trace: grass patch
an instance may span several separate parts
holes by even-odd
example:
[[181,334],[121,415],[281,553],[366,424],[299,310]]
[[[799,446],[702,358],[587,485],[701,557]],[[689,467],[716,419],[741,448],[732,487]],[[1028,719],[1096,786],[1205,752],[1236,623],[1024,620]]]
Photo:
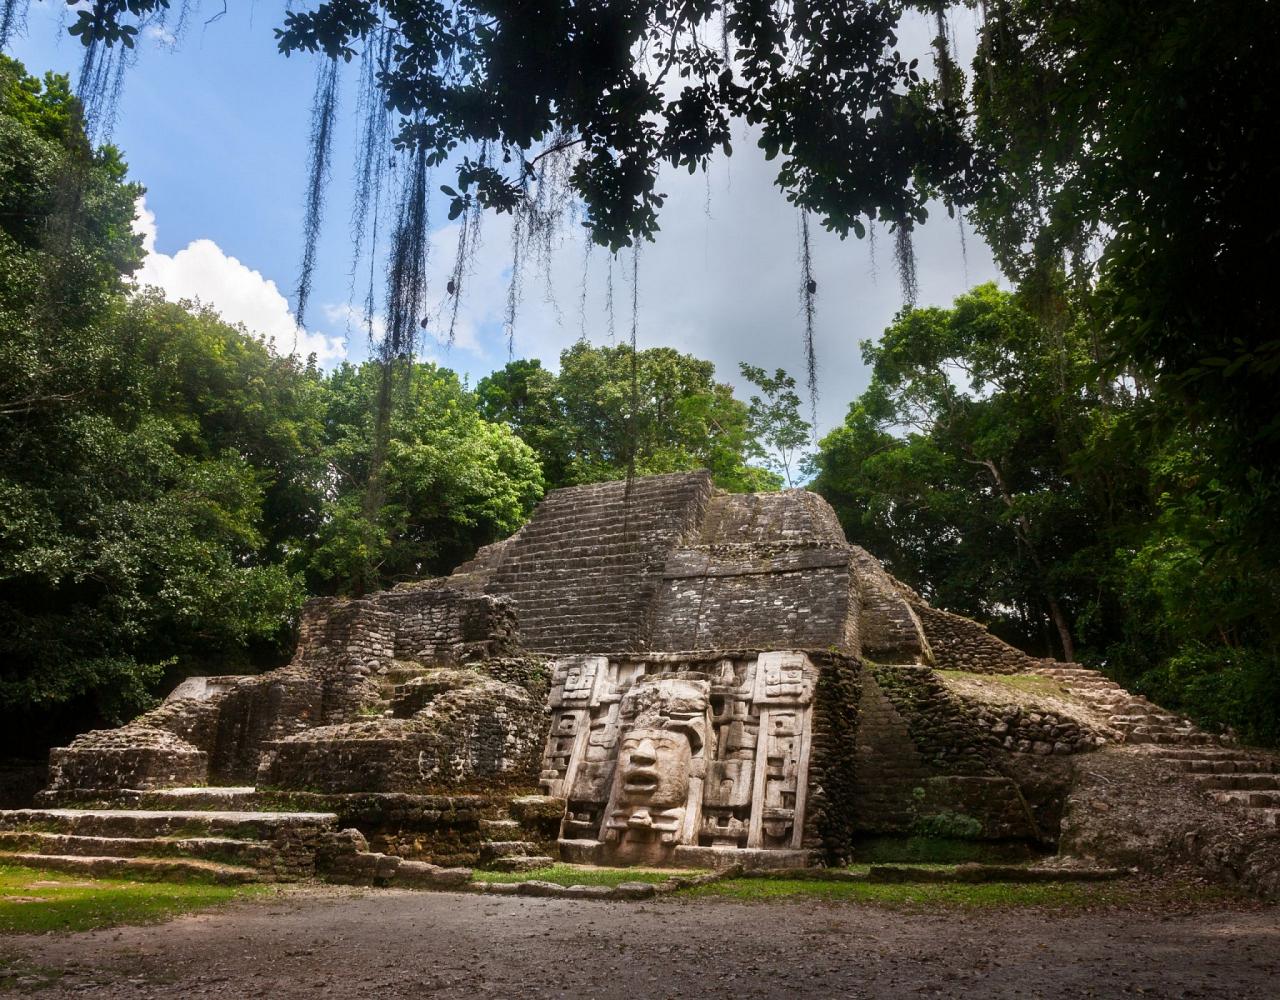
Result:
[[675,875],[704,875],[706,870],[674,869],[657,870],[634,868],[612,868],[558,864],[526,872],[500,872],[475,870],[474,880],[492,883],[510,883],[534,880],[549,882],[561,885],[614,886],[626,882],[662,882]]
[[679,892],[679,900],[728,899],[750,902],[768,902],[794,900],[873,905],[914,910],[937,908],[969,909],[1045,907],[1069,910],[1086,910],[1134,905],[1186,905],[1239,899],[1237,894],[1228,889],[1198,884],[1153,884],[1135,881],[1100,883],[888,883],[836,882],[749,878],[727,880]]
[[52,931],[80,931],[120,925],[159,922],[180,914],[268,892],[269,887],[259,885],[225,886],[196,881],[180,883],[140,882],[118,879],[99,879],[15,866],[0,866],[0,933],[40,933]]
[[998,683],[1012,689],[1029,694],[1060,698],[1068,698],[1072,697],[1059,681],[1051,677],[1034,674],[982,674],[964,671],[946,670],[938,670],[937,673],[943,677],[978,681],[984,683]]

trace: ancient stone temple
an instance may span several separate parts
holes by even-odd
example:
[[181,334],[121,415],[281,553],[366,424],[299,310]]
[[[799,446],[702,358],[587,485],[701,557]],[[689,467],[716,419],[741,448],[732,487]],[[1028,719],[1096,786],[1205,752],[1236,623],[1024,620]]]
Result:
[[43,858],[93,849],[153,852],[164,830],[203,830],[179,855],[244,852],[248,867],[276,878],[321,871],[333,877],[448,883],[462,879],[458,864],[531,869],[552,860],[615,865],[777,868],[848,861],[868,842],[928,836],[984,843],[1012,852],[1053,850],[1070,811],[1077,757],[1120,743],[1212,755],[1229,752],[1219,740],[1082,670],[1025,656],[971,621],[931,607],[844,535],[831,507],[806,490],[730,496],[701,471],[554,490],[517,534],[486,548],[448,577],[410,583],[359,600],[315,599],[305,608],[296,655],[287,666],[258,676],[189,678],[160,706],[118,730],[89,732],[51,754],[50,783],[35,811],[0,812],[0,853]]

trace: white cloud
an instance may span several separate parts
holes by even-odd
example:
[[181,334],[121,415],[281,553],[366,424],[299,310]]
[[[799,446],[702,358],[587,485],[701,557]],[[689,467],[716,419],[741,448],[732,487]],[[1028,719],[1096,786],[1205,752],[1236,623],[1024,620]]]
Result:
[[[732,161],[716,160],[710,178],[665,168],[657,189],[668,195],[656,243],[641,246],[636,317],[638,347],[670,346],[715,362],[718,379],[734,384],[744,400],[752,391],[738,373],[743,360],[770,370],[783,367],[805,385],[805,365],[798,256],[798,212],[775,187],[776,164],[768,163],[745,128]],[[895,271],[891,236],[881,226],[875,250],[875,278],[868,240],[841,240],[824,230],[816,216],[809,222],[817,288],[818,430],[823,434],[843,421],[849,402],[865,388],[871,374],[861,360],[860,340],[877,340],[903,303]],[[595,246],[586,258],[582,228],[567,220],[549,250],[550,281],[532,255],[524,262],[513,344],[514,356],[539,358],[554,370],[561,351],[583,335],[595,344],[626,343],[632,326],[632,257],[626,250],[611,263],[608,252]],[[485,235],[463,284],[456,345],[477,352],[486,347],[484,362],[503,364],[507,344],[502,334],[512,264],[510,216],[487,215],[483,221]],[[947,306],[971,285],[999,277],[986,245],[970,229],[963,253],[958,226],[935,204],[929,222],[914,235],[921,305]],[[432,232],[431,289],[444,288],[454,260],[458,226],[449,223]],[[462,366],[468,359],[455,355],[444,362]],[[612,286],[613,321],[606,306]]]
[[143,265],[133,276],[137,285],[158,287],[170,301],[193,300],[212,307],[229,323],[239,323],[252,333],[271,341],[278,351],[306,357],[314,352],[320,365],[331,365],[346,356],[346,338],[299,328],[284,296],[273,281],[227,254],[211,239],[197,239],[171,256],[156,251],[156,216],[147,208],[144,197],[137,201],[134,230],[142,235],[146,255]]
[[151,24],[144,29],[144,35],[148,38],[152,39],[162,46],[172,49],[176,48],[177,43],[177,39],[176,35],[162,24]]

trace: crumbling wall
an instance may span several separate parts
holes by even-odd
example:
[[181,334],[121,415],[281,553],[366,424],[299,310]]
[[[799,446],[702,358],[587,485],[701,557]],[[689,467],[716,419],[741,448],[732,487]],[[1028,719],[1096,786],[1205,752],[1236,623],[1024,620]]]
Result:
[[854,789],[855,815],[859,834],[907,834],[989,840],[1038,839],[1041,834],[1016,783],[1003,773],[999,759],[999,744],[980,721],[978,711],[952,697],[932,669],[920,666],[882,666],[869,664],[863,678]]
[[834,865],[846,862],[850,859],[857,828],[858,807],[857,788],[861,763],[857,751],[856,735],[858,731],[863,669],[858,659],[828,651],[812,651],[809,655],[819,669],[812,726],[808,803],[805,817],[803,846],[819,853],[826,863]]
[[171,786],[205,784],[208,776],[208,754],[170,732],[143,725],[123,729],[90,731],[76,738],[68,747],[51,749],[49,771],[50,787],[57,789],[128,788],[145,789]]
[[543,693],[484,675],[482,662],[474,669],[438,668],[398,688],[393,710],[399,717],[368,718],[343,724],[313,728],[269,744],[256,776],[260,787],[333,793],[391,791],[413,793],[515,789],[533,790],[549,718]]
[[509,655],[518,647],[518,630],[515,609],[509,601],[444,585],[446,581],[434,580],[423,584],[407,584],[373,596],[377,607],[392,614],[394,623],[394,654],[397,659],[444,665]]
[[252,783],[257,776],[264,748],[318,727],[342,726],[381,711],[380,675],[400,656],[451,663],[515,648],[515,622],[511,605],[499,599],[438,586],[380,593],[361,600],[322,598],[310,601],[303,610],[296,653],[288,666],[258,676],[193,679],[180,686],[175,697],[120,729],[90,732],[51,752],[50,788],[54,790],[132,788],[143,789],[177,785]]
[[920,620],[932,651],[934,664],[940,669],[959,670],[977,673],[1020,673],[1033,671],[1043,665],[1042,661],[1028,655],[999,639],[975,621],[919,602],[914,604],[914,611]]

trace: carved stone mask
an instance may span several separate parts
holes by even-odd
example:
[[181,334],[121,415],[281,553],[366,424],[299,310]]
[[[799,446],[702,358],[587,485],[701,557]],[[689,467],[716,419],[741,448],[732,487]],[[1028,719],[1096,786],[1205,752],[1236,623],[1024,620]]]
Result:
[[632,730],[623,738],[619,758],[621,785],[620,804],[662,809],[684,806],[688,794],[692,752],[689,739],[683,730],[638,728]]

